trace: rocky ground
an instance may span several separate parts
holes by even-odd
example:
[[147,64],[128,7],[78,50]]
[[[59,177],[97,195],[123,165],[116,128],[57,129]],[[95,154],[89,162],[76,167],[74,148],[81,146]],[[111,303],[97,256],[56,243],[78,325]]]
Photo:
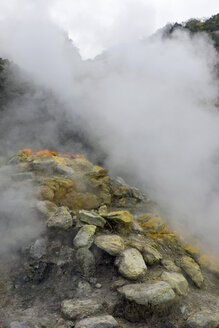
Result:
[[167,327],[214,328],[219,327],[219,266],[216,260],[202,254],[192,244],[187,244],[172,231],[158,214],[154,203],[138,190],[129,186],[120,178],[110,178],[106,170],[89,162],[82,156],[62,155],[46,151],[35,153],[25,149],[12,158],[7,165],[13,168],[11,179],[15,185],[30,181],[33,188],[33,197],[38,199],[33,210],[44,227],[40,236],[17,251],[1,259],[0,276],[0,327],[17,328],[51,327],[60,328],[109,328],[113,327],[130,328],[163,328]]

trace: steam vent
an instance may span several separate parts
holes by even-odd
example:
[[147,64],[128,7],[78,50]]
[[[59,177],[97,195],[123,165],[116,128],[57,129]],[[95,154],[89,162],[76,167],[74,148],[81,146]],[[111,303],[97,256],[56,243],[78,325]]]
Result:
[[[15,229],[17,241],[10,251],[6,250],[2,257],[0,271],[0,327],[17,328],[111,328],[115,327],[126,328],[168,328],[177,327],[200,328],[219,328],[219,263],[217,259],[201,253],[194,245],[186,243],[166,224],[166,220],[158,215],[156,204],[135,188],[130,187],[120,178],[111,178],[106,169],[92,164],[81,155],[61,154],[46,150],[35,153],[28,149],[24,149],[11,158],[6,166],[10,176],[10,180],[15,190],[23,186],[31,186],[26,196],[30,200],[30,211],[26,222],[33,222],[25,235]],[[27,239],[34,224],[38,227],[39,233],[23,244],[22,241]],[[10,228],[10,216],[7,221]]]

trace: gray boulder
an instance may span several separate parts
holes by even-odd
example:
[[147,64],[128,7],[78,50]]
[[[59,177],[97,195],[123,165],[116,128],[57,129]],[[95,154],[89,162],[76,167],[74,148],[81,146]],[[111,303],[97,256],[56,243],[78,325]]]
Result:
[[118,266],[118,271],[126,278],[135,280],[144,275],[147,269],[147,267],[141,254],[137,249],[133,248],[129,248],[120,253],[121,254],[117,256],[115,263],[116,266]]
[[124,286],[118,289],[119,293],[123,295],[126,299],[140,305],[143,305],[149,308],[152,308],[166,304],[174,300],[175,296],[175,294],[173,290],[170,285],[166,282],[161,281],[157,281],[157,282],[150,283],[130,284]]
[[73,242],[75,247],[77,248],[82,247],[87,247],[89,248],[92,244],[94,239],[94,235],[96,230],[96,226],[94,225],[85,225],[80,229],[75,237]]
[[95,238],[95,242],[96,246],[102,249],[108,253],[113,256],[117,255],[122,251],[124,250],[124,243],[123,239],[119,236],[114,234],[113,235],[109,235],[103,234],[104,235],[100,235]]
[[212,312],[206,309],[189,316],[186,322],[186,328],[218,328],[219,326],[219,312]]
[[80,210],[77,215],[80,220],[80,221],[84,222],[88,224],[95,225],[95,226],[103,228],[106,222],[106,220],[100,215],[99,214],[92,211]]
[[200,288],[203,286],[204,280],[199,266],[193,259],[188,256],[183,256],[180,261],[180,265],[181,267],[184,271],[191,279],[198,288]]
[[157,250],[153,247],[149,245],[147,245],[143,247],[143,256],[146,263],[146,264],[151,265],[155,264],[160,262],[162,258],[162,256],[159,252],[158,250]]
[[169,283],[173,290],[179,295],[186,295],[188,292],[188,283],[184,276],[180,273],[174,272],[163,272],[163,273],[161,276],[162,280],[163,280]]
[[43,239],[38,239],[31,245],[30,250],[30,256],[31,258],[36,260],[42,258],[45,254],[46,256],[46,247],[47,249],[46,241]]
[[82,320],[76,323],[75,328],[111,328],[118,327],[118,323],[117,322],[111,315],[101,315],[103,316],[92,317],[85,319]]
[[54,228],[58,229],[67,230],[72,227],[73,223],[73,219],[67,207],[61,206],[63,207],[59,207],[53,215],[47,220],[47,224],[48,228]]
[[102,308],[102,304],[95,300],[91,299],[78,300],[74,300],[70,299],[71,300],[64,300],[61,304],[61,311],[66,318],[71,319],[79,319],[84,318],[90,315],[95,314],[101,310]]
[[84,247],[83,248],[79,248],[76,253],[76,259],[81,271],[85,276],[89,276],[93,274],[95,271],[96,266],[95,259],[94,255],[93,254],[88,248]]

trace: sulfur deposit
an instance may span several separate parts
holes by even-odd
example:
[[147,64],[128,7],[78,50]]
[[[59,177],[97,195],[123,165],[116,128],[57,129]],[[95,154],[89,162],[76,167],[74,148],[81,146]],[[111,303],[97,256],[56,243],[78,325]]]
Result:
[[166,219],[160,217],[153,202],[138,190],[129,186],[121,178],[111,178],[106,169],[92,164],[81,155],[61,154],[49,151],[34,152],[25,149],[9,160],[8,165],[13,168],[13,183],[17,184],[27,180],[31,183],[35,205],[33,209],[43,226],[43,231],[38,237],[8,256],[2,263],[0,285],[0,327],[19,328],[53,328],[68,328],[73,327],[88,328],[181,327],[202,328],[219,327],[219,271],[216,261],[201,253],[192,245],[186,244],[166,223]]

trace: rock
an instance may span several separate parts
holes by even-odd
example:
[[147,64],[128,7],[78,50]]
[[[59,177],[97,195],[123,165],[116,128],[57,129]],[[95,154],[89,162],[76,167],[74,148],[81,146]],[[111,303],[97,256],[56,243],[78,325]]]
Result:
[[163,266],[164,266],[167,271],[176,272],[181,272],[181,269],[177,266],[176,266],[174,262],[170,260],[163,259],[161,262]]
[[200,288],[203,286],[204,280],[199,265],[191,258],[187,256],[183,256],[180,261],[180,266],[191,279],[198,288]]
[[123,295],[127,300],[137,303],[137,304],[147,306],[145,307],[154,309],[153,308],[158,306],[158,307],[164,304],[164,305],[174,300],[175,296],[175,294],[173,290],[167,282],[159,281],[150,284],[148,283],[132,284],[126,285],[118,289],[119,293]]
[[124,286],[127,282],[124,278],[121,278],[117,280],[112,283],[111,288],[112,290],[116,290],[120,287]]
[[62,164],[57,164],[59,165],[56,165],[54,169],[56,173],[57,172],[59,174],[66,176],[72,176],[74,175],[74,171],[73,168],[70,167],[66,165]]
[[127,211],[113,211],[115,212],[110,212],[106,214],[102,214],[104,215],[102,216],[108,220],[111,220],[116,222],[117,223],[131,223],[132,219],[132,215]]
[[48,218],[52,216],[57,211],[57,207],[53,202],[46,200],[44,201],[38,201],[36,205],[37,210],[42,214],[46,216]]
[[124,251],[124,242],[122,238],[120,236],[116,235],[109,235],[103,234],[105,235],[100,235],[95,238],[95,242],[96,246],[102,249],[108,253],[113,256],[118,255],[123,249]]
[[94,239],[94,235],[96,230],[96,226],[94,225],[85,225],[80,229],[75,237],[73,242],[75,247],[77,248],[82,247],[87,247],[89,248],[92,244]]
[[46,250],[47,246],[46,245],[46,241],[42,239],[38,239],[31,245],[30,250],[30,255],[32,259],[39,259],[43,257],[45,254],[46,256]]
[[103,286],[99,283],[98,283],[94,286],[98,289],[99,289]]
[[98,213],[101,215],[106,215],[108,212],[107,206],[106,205],[102,205],[98,210]]
[[163,272],[162,276],[161,274],[161,279],[169,283],[169,284],[174,291],[179,295],[186,295],[188,291],[188,283],[184,276],[180,273],[172,272]]
[[36,170],[45,170],[51,168],[55,163],[55,162],[52,158],[50,159],[41,159],[37,160],[39,159],[33,161],[32,164],[33,168]]
[[196,261],[198,261],[200,257],[200,252],[196,247],[191,244],[184,244],[183,247],[188,254]]
[[86,281],[79,281],[76,293],[76,296],[80,298],[84,298],[89,296],[91,294],[92,290],[90,284]]
[[102,304],[101,304],[95,300],[91,299],[77,300],[69,299],[71,300],[64,300],[61,304],[61,311],[63,315],[69,319],[79,319],[84,318],[90,315],[98,313],[102,308]]
[[76,323],[75,328],[111,328],[118,327],[118,323],[117,322],[111,315],[101,315],[103,316],[92,317],[85,319],[82,320]]
[[95,271],[95,259],[93,254],[88,248],[84,247],[83,248],[79,248],[76,253],[76,259],[82,272],[85,276],[89,276],[93,274]]
[[191,315],[187,319],[185,327],[188,328],[218,328],[219,326],[219,312],[215,313],[216,312],[212,312],[207,309],[206,309]]
[[21,173],[17,173],[13,175],[12,174],[12,179],[15,181],[32,180],[34,176],[32,172],[19,172]]
[[103,228],[106,222],[106,220],[98,214],[97,213],[84,210],[80,210],[77,215],[79,219],[83,222],[97,226]]
[[141,254],[137,249],[133,248],[129,248],[120,253],[121,254],[117,256],[115,263],[118,267],[118,271],[125,277],[129,279],[137,279],[145,274],[147,268],[143,258]]
[[155,264],[160,262],[162,258],[162,255],[153,247],[149,245],[145,245],[143,249],[143,256],[146,263],[146,264],[151,265]]
[[93,194],[88,192],[84,193],[82,193],[76,192],[78,193],[69,194],[68,197],[62,200],[63,204],[74,210],[78,210],[82,209],[89,210],[93,209],[98,208],[100,204],[98,199],[97,196]]
[[8,328],[40,328],[41,326],[33,324],[29,322],[19,321],[14,321],[10,323],[7,327]]
[[53,263],[54,263],[59,266],[61,266],[65,264],[72,264],[74,260],[74,249],[71,248],[67,246],[62,246],[60,249],[58,256],[54,259],[53,258]]
[[58,208],[55,214],[50,217],[47,221],[47,225],[49,228],[53,228],[66,230],[73,226],[73,219],[67,207],[66,207],[63,206]]
[[131,226],[133,231],[137,233],[142,233],[143,231],[143,229],[140,225],[140,224],[134,221],[132,223],[131,221]]
[[159,233],[161,232],[164,225],[164,222],[162,218],[158,216],[154,216],[147,221],[145,223],[141,223],[141,227],[145,230],[144,231],[152,233]]

